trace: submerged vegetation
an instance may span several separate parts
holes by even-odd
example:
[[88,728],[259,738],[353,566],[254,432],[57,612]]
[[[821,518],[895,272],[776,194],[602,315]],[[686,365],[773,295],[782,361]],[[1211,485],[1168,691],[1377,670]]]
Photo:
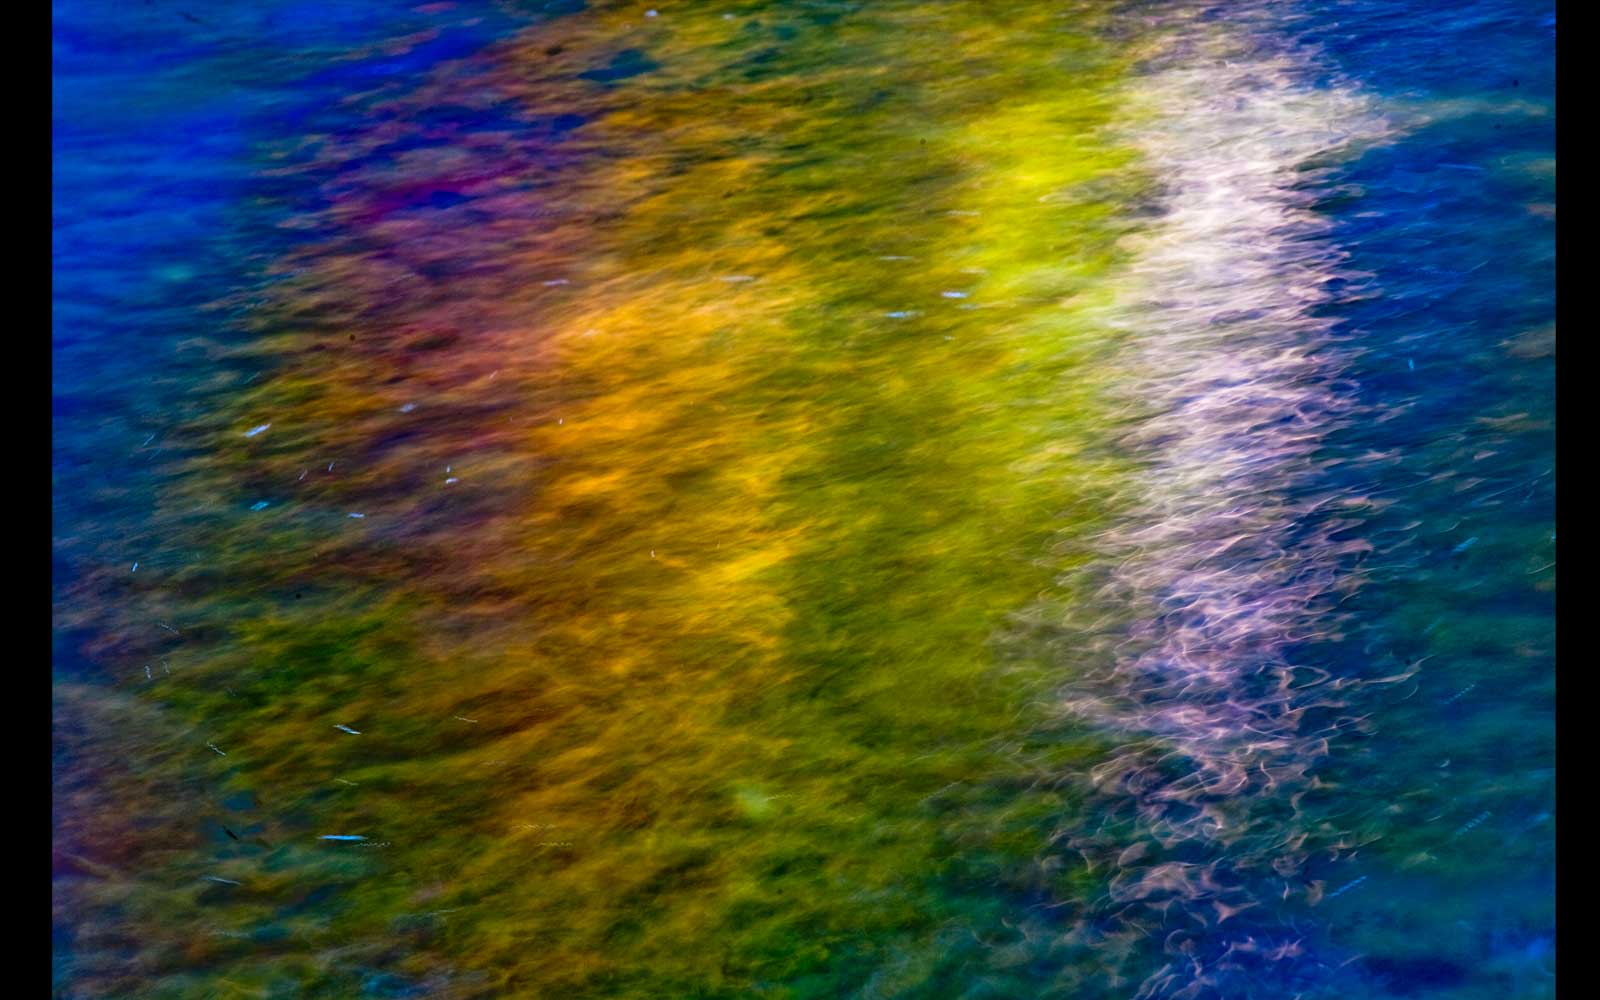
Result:
[[[1548,907],[1538,888],[1477,979],[1438,948],[1411,953],[1365,924],[1330,936],[1308,914],[1357,899],[1365,871],[1425,871],[1441,840],[1406,798],[1416,783],[1379,759],[1372,716],[1441,724],[1398,700],[1426,652],[1546,664],[1551,565],[1525,568],[1482,606],[1506,627],[1498,640],[1469,638],[1464,624],[1385,646],[1352,668],[1334,618],[1391,614],[1337,575],[1364,559],[1372,585],[1405,594],[1405,631],[1450,614],[1444,588],[1397,569],[1417,526],[1383,519],[1401,490],[1423,511],[1442,480],[1403,479],[1350,413],[1360,360],[1323,317],[1359,306],[1357,261],[1331,248],[1332,172],[1370,141],[1318,89],[1180,5],[702,2],[656,11],[634,3],[426,6],[379,26],[290,27],[300,7],[198,22],[194,76],[235,80],[246,128],[211,264],[162,272],[188,299],[137,320],[161,335],[90,376],[148,387],[126,472],[95,481],[62,399],[88,348],[58,346],[54,863],[59,997],[1147,997],[1216,995],[1246,973],[1269,996],[1431,981],[1441,989],[1541,988]],[[1546,455],[1538,402],[1492,419],[1498,447],[1538,453],[1461,491],[1530,480],[1521,522],[1451,558],[1543,544]],[[1183,785],[1227,755],[1258,750],[1241,727],[1210,751],[1192,732],[1253,697],[1250,725],[1292,727],[1298,763],[1251,757],[1248,794]],[[1282,668],[1215,695],[1216,677],[1127,681],[1135,645],[1189,654],[1227,629],[1228,650]],[[1167,526],[1226,492],[1204,476],[1235,461],[1228,511],[1258,535],[1155,574]],[[1548,775],[1510,789],[1528,880],[1547,868]],[[1184,425],[1220,356],[1261,423]],[[1151,74],[1176,65],[1231,87],[1187,127]],[[1188,309],[1214,257],[1267,306]],[[1196,214],[1188,181],[1216,163],[1260,179]],[[305,66],[248,61],[250,17],[266,17]],[[1278,852],[1231,882],[1229,820]],[[1542,717],[1551,689],[1529,687],[1493,726],[1498,740]],[[1515,391],[1537,395],[1548,353],[1524,335]],[[1328,789],[1371,783],[1402,804],[1334,803]],[[1220,331],[1198,353],[1148,346],[1192,329]],[[1291,609],[1265,626],[1229,601]],[[1209,129],[1186,144],[1147,140],[1183,128]],[[1252,114],[1282,98],[1295,120]],[[1463,736],[1456,767],[1487,744]],[[1363,849],[1376,868],[1336,867]]]

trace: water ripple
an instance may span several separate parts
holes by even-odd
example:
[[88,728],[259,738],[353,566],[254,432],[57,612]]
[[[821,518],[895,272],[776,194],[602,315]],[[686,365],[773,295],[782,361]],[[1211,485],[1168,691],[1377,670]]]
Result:
[[1120,445],[1141,462],[1126,512],[1097,541],[1112,566],[1099,590],[1113,605],[1137,609],[1129,625],[1106,636],[1109,669],[1062,692],[1065,709],[1122,740],[1121,748],[1087,774],[1105,814],[1131,822],[1132,835],[1076,834],[1067,845],[1113,869],[1098,917],[1158,937],[1170,961],[1141,985],[1139,998],[1261,995],[1263,967],[1309,961],[1302,935],[1282,921],[1283,905],[1317,893],[1302,872],[1314,831],[1301,815],[1300,798],[1318,785],[1315,768],[1343,729],[1362,725],[1352,696],[1359,683],[1308,663],[1302,650],[1338,630],[1337,603],[1359,583],[1358,563],[1372,545],[1359,536],[1361,497],[1312,489],[1323,440],[1343,423],[1364,417],[1319,310],[1331,282],[1359,283],[1313,205],[1322,194],[1315,162],[1386,137],[1392,128],[1358,90],[1309,85],[1307,66],[1285,56],[1251,51],[1210,34],[1185,36],[1138,85],[1135,100],[1148,114],[1132,135],[1165,188],[1161,220],[1137,241],[1129,282],[1111,323],[1125,333],[1121,389],[1131,421]]

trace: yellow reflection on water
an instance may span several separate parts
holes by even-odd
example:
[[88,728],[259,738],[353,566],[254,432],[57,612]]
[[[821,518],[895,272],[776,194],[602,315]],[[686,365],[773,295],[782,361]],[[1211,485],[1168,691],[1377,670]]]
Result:
[[[1043,701],[1065,659],[996,637],[1071,565],[1071,542],[1114,501],[1120,469],[1095,446],[1111,418],[1093,372],[1112,347],[1103,314],[1143,182],[1132,154],[1110,138],[1132,44],[1105,39],[1093,5],[879,3],[858,11],[704,3],[649,19],[627,4],[556,19],[410,89],[350,96],[351,129],[264,151],[295,192],[318,191],[288,222],[316,235],[272,271],[245,318],[254,338],[206,348],[268,364],[267,374],[188,425],[189,459],[169,484],[156,519],[196,557],[144,578],[109,630],[161,641],[177,670],[136,695],[161,705],[161,780],[106,779],[184,839],[85,892],[110,924],[133,921],[161,962],[136,974],[177,995],[265,995],[286,978],[333,996],[363,968],[386,968],[440,996],[737,996],[938,995],[942,975],[980,959],[1001,987],[1056,945],[1013,927],[1025,901],[1064,898],[1085,874],[1049,859],[1048,837],[1073,807],[1055,779],[1088,745],[1051,723]],[[463,122],[509,102],[526,128],[472,132]],[[233,816],[228,839],[193,833],[198,813]],[[214,803],[248,788],[256,804],[233,815]],[[106,951],[102,991],[129,984]],[[460,123],[428,123],[437,107],[462,108]],[[184,635],[151,635],[150,620],[178,621]],[[583,119],[558,135],[541,124],[563,114]],[[428,192],[449,189],[468,200],[439,208]],[[81,753],[150,753],[88,741]],[[444,144],[385,154],[407,137]],[[159,905],[131,887],[162,881]]]

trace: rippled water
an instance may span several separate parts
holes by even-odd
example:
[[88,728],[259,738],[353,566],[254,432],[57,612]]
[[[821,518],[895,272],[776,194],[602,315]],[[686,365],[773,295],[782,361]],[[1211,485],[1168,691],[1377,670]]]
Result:
[[53,958],[56,996],[1530,998],[1554,995],[1554,6],[1546,3],[1066,3],[802,2],[185,5],[59,0],[54,13]]

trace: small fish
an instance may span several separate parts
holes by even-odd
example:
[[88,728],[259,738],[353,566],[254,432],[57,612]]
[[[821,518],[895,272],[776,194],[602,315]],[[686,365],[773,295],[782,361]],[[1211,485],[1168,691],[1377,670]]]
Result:
[[457,715],[454,718],[464,722],[473,723],[477,723],[478,720],[471,719]]
[[968,297],[967,293],[955,291],[945,291],[940,293],[942,297],[953,299],[963,299]]
[[913,317],[916,313],[909,311],[896,311],[885,314],[889,318],[896,318],[896,319]]
[[1455,830],[1452,836],[1459,836],[1471,830],[1483,822],[1492,815],[1491,811],[1485,810]]
[[159,623],[158,621],[158,625],[163,628],[176,634],[181,634],[178,630],[164,623]]
[[445,480],[445,485],[454,484],[460,480],[456,477],[450,477]]
[[236,841],[240,840],[239,836],[236,834],[229,828],[225,824],[221,827],[227,835],[232,839]]
[[244,433],[244,437],[252,438],[260,434],[271,427],[271,423],[266,423],[257,426]]
[[1326,899],[1333,899],[1355,887],[1366,880],[1367,876],[1361,876],[1343,886],[1339,889],[1329,895]]
[[1408,369],[1415,371],[1415,365],[1413,359],[1408,358]]
[[1478,540],[1478,536],[1472,536],[1455,547],[1452,551],[1453,554],[1462,552],[1469,548]]
[[153,679],[150,666],[146,664],[144,668],[147,678],[148,679]]
[[204,875],[203,879],[218,883],[237,886],[241,885],[242,883],[232,880],[210,875]]
[[902,255],[884,255],[879,257],[880,260],[889,261],[898,261],[911,260],[911,257]]
[[308,470],[303,470],[297,481],[302,481],[306,477]]
[[722,276],[719,280],[730,283],[736,283],[747,282],[755,280],[753,276],[745,275],[730,275],[728,276]]
[[327,471],[331,472],[333,470],[335,462],[331,461],[327,467]]
[[365,515],[361,513],[350,513],[346,516],[353,519],[361,519],[365,517]]
[[1451,704],[1458,700],[1477,687],[1475,682],[1468,685],[1446,700],[1441,704],[1447,705]]
[[144,447],[148,445],[155,435],[151,434],[142,443],[140,447]]
[[253,511],[259,511],[269,507],[269,502],[262,500],[264,501],[259,501],[252,505],[250,509]]
[[361,835],[321,835],[318,839],[327,841],[354,842],[365,841],[367,838]]
[[410,413],[416,409],[416,404],[412,403],[403,404],[398,410],[403,413]]
[[212,743],[208,742],[206,745],[216,753],[220,756],[226,756],[226,753],[222,751],[218,748]]
[[130,572],[136,572],[140,562],[135,561],[132,565]]
[[356,735],[361,735],[361,732],[342,724],[336,724],[334,728],[344,731],[344,732]]
[[545,287],[561,286],[569,284],[568,279],[555,279],[542,282]]

